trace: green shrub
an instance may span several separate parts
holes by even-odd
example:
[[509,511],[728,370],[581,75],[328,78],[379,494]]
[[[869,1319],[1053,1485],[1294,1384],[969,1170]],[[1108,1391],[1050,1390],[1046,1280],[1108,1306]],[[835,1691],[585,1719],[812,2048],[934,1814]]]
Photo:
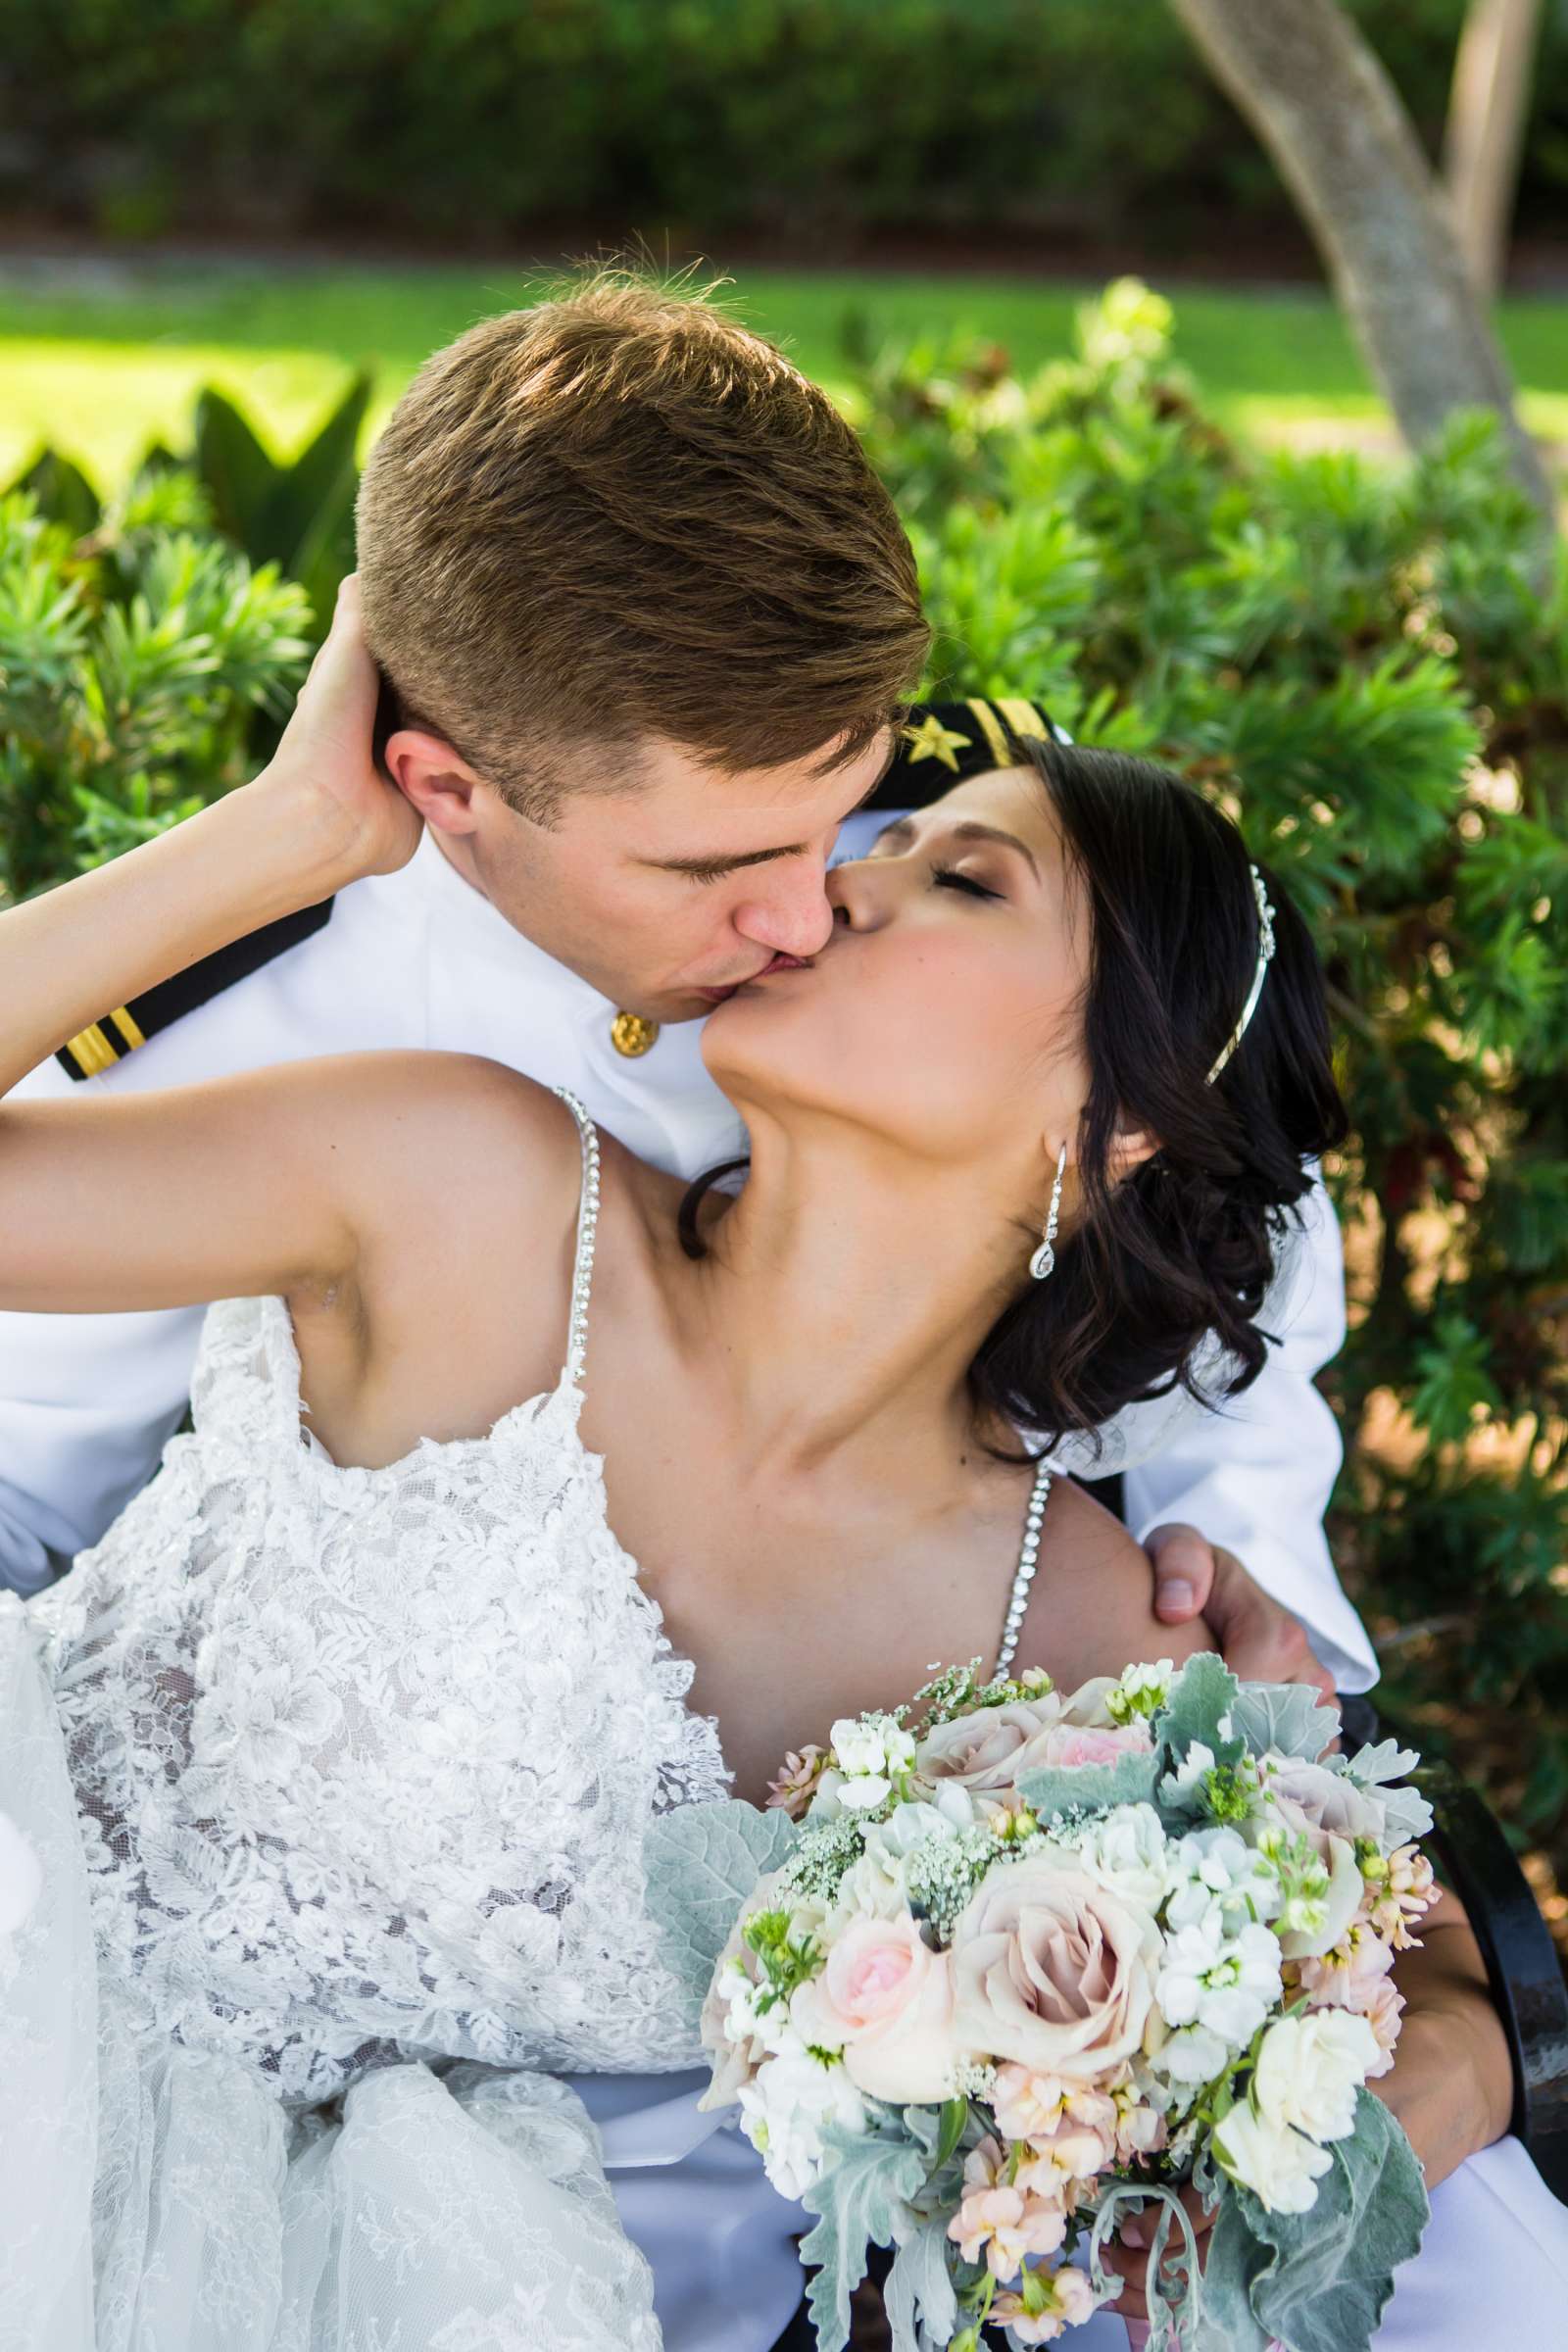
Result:
[[[1393,1701],[1434,1748],[1450,1743],[1521,1832],[1551,1835],[1568,1868],[1568,566],[1544,583],[1538,531],[1485,421],[1458,419],[1442,447],[1394,471],[1347,456],[1264,456],[1220,431],[1168,363],[1169,310],[1137,284],[1121,284],[1084,315],[1081,357],[1019,384],[994,349],[878,354],[860,371],[856,418],[914,531],[937,636],[929,691],[1040,694],[1080,737],[1167,758],[1237,812],[1254,848],[1286,875],[1313,924],[1328,965],[1354,1135],[1330,1172],[1348,1238],[1353,1331],[1328,1382],[1348,1445],[1331,1526],[1343,1571],[1379,1639]],[[147,474],[85,540],[21,493],[0,502],[0,879],[18,896],[125,846],[245,775],[304,662],[308,599],[214,537],[208,495],[188,472]],[[81,487],[62,471],[38,485],[79,521]]]
[[[98,0],[0,0],[0,77],[16,93],[0,172],[0,197],[132,238],[182,228],[393,228],[412,237],[493,235],[564,219],[707,237],[731,226],[893,221],[987,228],[1008,220],[1046,223],[1091,239],[1134,220],[1162,222],[1174,241],[1197,208],[1248,206],[1276,225],[1293,218],[1268,163],[1213,85],[1164,0],[148,0],[115,11]],[[1352,0],[1431,141],[1441,129],[1463,0]],[[1524,171],[1524,217],[1561,223],[1568,192],[1568,15],[1548,11]]]
[[1260,455],[1221,433],[1166,364],[1167,308],[1126,283],[1085,317],[1085,358],[1018,385],[989,351],[886,354],[862,378],[860,423],[915,532],[937,638],[932,692],[1039,692],[1076,734],[1166,758],[1236,811],[1253,847],[1289,878],[1327,957],[1354,1135],[1330,1173],[1348,1239],[1353,1333],[1329,1381],[1349,1449],[1332,1522],[1339,1559],[1380,1641],[1391,1696],[1435,1747],[1450,1737],[1520,1828],[1546,1832],[1568,1806],[1568,564],[1543,583],[1540,530],[1507,474],[1489,420],[1459,418],[1441,447],[1394,471],[1349,456]]
[[245,778],[255,762],[254,730],[285,714],[309,656],[310,599],[270,565],[255,570],[215,532],[204,492],[189,474],[169,470],[143,473],[86,538],[41,513],[35,495],[19,489],[0,498],[0,900],[23,897],[127,849]]

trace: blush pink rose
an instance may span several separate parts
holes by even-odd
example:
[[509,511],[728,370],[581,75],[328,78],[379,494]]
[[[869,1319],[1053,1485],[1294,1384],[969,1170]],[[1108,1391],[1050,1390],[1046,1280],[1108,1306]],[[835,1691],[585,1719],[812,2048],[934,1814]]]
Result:
[[864,2093],[902,2105],[951,2096],[958,2051],[952,2038],[953,1982],[950,1958],[925,1943],[917,1924],[906,1914],[889,1919],[854,1919],[834,1942],[822,1973],[794,1996],[791,2018],[808,2039],[842,2051],[851,2081]]
[[993,1871],[956,1922],[951,1950],[956,1985],[954,2030],[958,2045],[1044,2074],[1080,2082],[1102,2076],[1131,2057],[1142,2045],[1162,1946],[1152,1914],[1095,1885],[1087,1877],[1044,1856],[1026,1857]]
[[1148,1723],[1140,1718],[1118,1727],[1096,1727],[1060,1723],[1051,1728],[1038,1746],[1038,1756],[1033,1760],[1049,1767],[1065,1768],[1112,1763],[1122,1755],[1152,1752],[1152,1740]]

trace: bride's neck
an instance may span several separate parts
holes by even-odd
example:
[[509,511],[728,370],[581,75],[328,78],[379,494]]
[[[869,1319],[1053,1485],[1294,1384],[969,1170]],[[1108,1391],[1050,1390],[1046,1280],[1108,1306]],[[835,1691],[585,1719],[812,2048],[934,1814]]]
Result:
[[863,1133],[827,1123],[806,1134],[754,1119],[752,1167],[743,1192],[707,1231],[708,1256],[695,1267],[687,1298],[694,1334],[709,1362],[722,1363],[743,1442],[752,1435],[778,1468],[815,1469],[848,1450],[933,1467],[932,1441],[950,1460],[967,1448],[972,1425],[965,1375],[981,1342],[1018,1285],[1027,1246],[999,1202],[977,1200],[976,1170],[920,1162]]

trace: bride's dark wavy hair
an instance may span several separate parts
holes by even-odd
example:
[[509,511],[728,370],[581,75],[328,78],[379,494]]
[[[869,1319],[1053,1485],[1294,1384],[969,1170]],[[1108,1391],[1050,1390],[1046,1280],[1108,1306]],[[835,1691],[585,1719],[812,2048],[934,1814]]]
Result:
[[[1252,981],[1260,938],[1248,851],[1237,827],[1173,771],[1123,755],[1033,739],[1020,748],[1039,773],[1091,912],[1091,944],[1081,1018],[1091,1086],[1077,1140],[1078,1220],[1046,1282],[1026,1281],[984,1339],[967,1376],[976,1411],[1047,1439],[1096,1430],[1123,1407],[1183,1386],[1207,1404],[1242,1393],[1261,1372],[1271,1339],[1256,1322],[1285,1237],[1312,1184],[1309,1163],[1344,1140],[1348,1122],[1333,1071],[1323,974],[1307,928],[1275,874],[1260,868],[1274,911],[1275,951],[1247,1035],[1212,1086],[1206,1076],[1236,1025]],[[1158,1137],[1155,1154],[1118,1182],[1113,1175],[1118,1129]],[[696,1214],[719,1169],[697,1178],[681,1208],[681,1235],[690,1254],[702,1254]],[[1211,1334],[1223,1351],[1206,1387],[1200,1377]],[[1019,1268],[1038,1235],[1021,1228]]]

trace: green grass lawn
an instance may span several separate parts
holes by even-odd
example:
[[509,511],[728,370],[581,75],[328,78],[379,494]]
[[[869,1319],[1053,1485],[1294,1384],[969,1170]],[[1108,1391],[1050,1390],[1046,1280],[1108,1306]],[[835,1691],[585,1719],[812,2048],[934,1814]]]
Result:
[[[481,316],[527,301],[538,280],[507,267],[261,266],[248,261],[192,264],[115,262],[98,270],[18,274],[0,266],[0,480],[9,479],[45,440],[74,457],[102,487],[115,484],[153,436],[184,441],[194,391],[209,381],[239,397],[282,451],[308,433],[355,366],[369,366],[377,381],[373,428],[423,357]],[[1331,301],[1309,291],[1224,291],[1176,289],[1178,357],[1196,372],[1223,415],[1267,436],[1379,441],[1388,423]],[[734,297],[747,319],[786,344],[804,368],[832,387],[843,378],[846,323],[872,339],[924,337],[966,328],[1005,346],[1023,370],[1067,350],[1083,288],[999,276],[785,272],[750,268],[738,274]],[[1501,327],[1533,429],[1568,445],[1568,300],[1514,298],[1501,307]]]

